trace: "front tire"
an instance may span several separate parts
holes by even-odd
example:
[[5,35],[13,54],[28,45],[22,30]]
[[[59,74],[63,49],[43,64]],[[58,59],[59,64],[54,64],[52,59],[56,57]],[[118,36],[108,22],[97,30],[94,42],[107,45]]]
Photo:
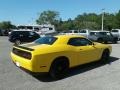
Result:
[[15,43],[15,45],[20,45],[21,43],[21,41],[20,40],[16,40]]
[[60,79],[64,78],[67,73],[69,67],[69,63],[65,60],[58,59],[60,60],[55,60],[52,64],[49,72],[50,76],[54,79]]
[[97,42],[102,43],[104,42],[102,38],[98,38]]

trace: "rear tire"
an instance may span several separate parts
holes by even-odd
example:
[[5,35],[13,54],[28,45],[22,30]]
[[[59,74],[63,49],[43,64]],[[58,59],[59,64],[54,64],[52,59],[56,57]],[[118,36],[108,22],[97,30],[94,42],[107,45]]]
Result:
[[104,50],[101,57],[101,61],[104,63],[108,62],[110,57],[110,53],[108,49],[107,49],[105,50]]
[[50,76],[54,79],[61,79],[65,77],[69,68],[69,64],[68,61],[61,58],[62,59],[55,60],[52,64],[49,72]]
[[117,44],[118,38],[114,38],[113,43],[116,44]]

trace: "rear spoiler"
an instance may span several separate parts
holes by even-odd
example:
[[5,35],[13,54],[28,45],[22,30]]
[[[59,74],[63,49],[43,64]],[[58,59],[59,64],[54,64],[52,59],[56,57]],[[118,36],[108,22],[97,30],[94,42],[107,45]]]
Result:
[[13,46],[20,48],[31,51],[34,51],[34,49],[21,46],[15,45]]

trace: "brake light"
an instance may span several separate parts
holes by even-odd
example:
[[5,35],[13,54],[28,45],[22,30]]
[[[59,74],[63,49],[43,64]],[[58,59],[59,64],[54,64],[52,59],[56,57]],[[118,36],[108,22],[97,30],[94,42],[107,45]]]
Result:
[[24,58],[31,59],[31,57],[32,57],[30,53],[24,53],[23,56]]
[[12,52],[17,55],[21,57],[23,57],[27,59],[31,59],[32,57],[31,53],[29,52],[23,51],[19,49],[15,48],[14,47]]

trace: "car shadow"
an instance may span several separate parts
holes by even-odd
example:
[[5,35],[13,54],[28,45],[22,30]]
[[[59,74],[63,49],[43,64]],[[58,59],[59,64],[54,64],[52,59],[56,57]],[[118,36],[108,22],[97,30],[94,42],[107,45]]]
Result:
[[[82,65],[69,69],[68,74],[65,78],[62,79],[68,78],[72,76],[86,72],[93,69],[101,67],[107,64],[111,65],[111,63],[116,61],[120,59],[116,57],[110,57],[110,60],[105,63],[99,62],[101,61],[93,62],[88,64]],[[41,74],[39,75],[32,76],[35,78],[40,81],[45,82],[53,82],[58,81],[53,79],[47,74]],[[60,80],[60,79],[59,78],[59,80]]]

